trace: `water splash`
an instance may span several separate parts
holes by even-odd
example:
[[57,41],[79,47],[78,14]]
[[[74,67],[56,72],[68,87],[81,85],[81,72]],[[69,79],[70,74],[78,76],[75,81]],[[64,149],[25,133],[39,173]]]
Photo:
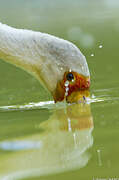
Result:
[[[0,112],[13,111],[21,111],[32,110],[36,109],[34,110],[41,109],[47,109],[52,110],[57,108],[58,109],[67,107],[67,106],[71,104],[67,104],[64,100],[64,102],[60,102],[56,103],[53,101],[44,101],[42,102],[31,102],[26,104],[20,105],[1,106],[0,107]],[[86,101],[84,102],[78,102],[81,103],[85,103],[89,104],[93,103],[113,101],[116,103],[116,102],[119,103],[119,99],[118,94],[119,88],[118,88],[114,87],[116,88],[101,89],[93,90],[92,95],[84,100]],[[68,87],[69,83],[67,80],[65,83],[65,87],[67,88],[66,91],[68,91]],[[115,92],[115,97],[113,97],[111,92]],[[101,96],[100,94],[101,91]]]
[[55,104],[54,101],[46,101],[42,102],[31,102],[27,104],[21,105],[16,105],[4,106],[0,106],[0,111],[5,111],[14,110],[12,111],[17,110],[27,110],[34,109],[45,108],[49,109],[49,107],[53,106]]
[[[23,111],[28,110],[44,109],[50,109],[50,110],[54,109],[58,108],[56,109],[64,108],[69,105],[71,104],[67,104],[64,100],[64,102],[60,102],[56,103],[53,101],[45,101],[43,102],[31,102],[27,104],[19,105],[2,106],[0,106],[0,112],[11,111],[18,111],[25,110]],[[90,104],[93,103],[102,102],[107,100],[111,100],[110,99],[102,97],[102,98],[95,97],[94,94],[92,97],[88,98],[87,97],[84,103]],[[80,102],[78,103],[82,103],[84,102]]]

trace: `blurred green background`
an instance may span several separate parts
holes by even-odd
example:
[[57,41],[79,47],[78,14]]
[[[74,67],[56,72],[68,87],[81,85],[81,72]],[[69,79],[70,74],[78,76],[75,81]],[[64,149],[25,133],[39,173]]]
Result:
[[[94,127],[93,134],[94,142],[93,146],[90,150],[91,158],[86,166],[80,170],[72,171],[56,175],[49,176],[41,178],[43,180],[57,180],[63,179],[73,180],[71,179],[93,180],[93,177],[104,178],[119,177],[118,167],[119,167],[118,155],[119,149],[119,110],[119,64],[119,40],[119,1],[117,0],[70,0],[4,0],[0,0],[0,21],[13,27],[29,29],[48,33],[73,42],[78,46],[86,57],[91,74],[91,93],[97,98],[102,98],[104,102],[92,103],[91,108],[94,121]],[[53,99],[47,91],[43,89],[36,79],[25,72],[1,60],[0,63],[0,106],[25,104],[32,102],[48,101]],[[4,112],[0,112],[0,139],[2,140],[17,137],[23,137],[27,135],[35,134],[40,130],[35,127],[42,121],[47,120],[52,112],[47,109],[42,110],[22,111],[12,112],[14,111]],[[101,153],[101,166],[99,163],[99,155],[97,151],[100,149]],[[40,177],[35,178],[40,179]]]

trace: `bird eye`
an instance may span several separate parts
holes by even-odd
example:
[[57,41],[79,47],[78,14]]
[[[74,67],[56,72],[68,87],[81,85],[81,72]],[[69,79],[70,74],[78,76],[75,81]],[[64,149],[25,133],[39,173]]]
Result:
[[72,81],[74,79],[74,75],[72,73],[68,73],[66,76],[66,77],[68,81]]

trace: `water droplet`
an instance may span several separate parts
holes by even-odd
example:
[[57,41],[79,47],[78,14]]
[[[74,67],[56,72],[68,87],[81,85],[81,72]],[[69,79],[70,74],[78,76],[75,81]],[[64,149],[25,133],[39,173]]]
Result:
[[69,81],[66,81],[65,84],[65,96],[68,96],[69,86],[68,88],[69,84]]
[[101,45],[99,45],[100,50],[103,46]]
[[65,96],[68,96],[68,91],[66,91],[65,94]]
[[67,87],[65,89],[67,93],[69,90],[69,88]]
[[95,96],[96,95],[92,94],[92,98],[95,98]]
[[68,96],[68,92],[65,92],[65,96]]
[[102,166],[102,165],[101,152],[101,150],[99,149],[97,149],[98,159],[98,165],[101,166]]
[[66,81],[65,83],[65,87],[67,87],[69,85],[69,81]]
[[100,153],[100,150],[98,148],[97,152]]
[[68,130],[71,131],[72,131],[71,125],[71,121],[69,117],[68,120]]
[[91,57],[94,57],[94,54],[91,54]]
[[65,96],[68,96],[68,92],[69,90],[68,86],[66,86],[65,91]]

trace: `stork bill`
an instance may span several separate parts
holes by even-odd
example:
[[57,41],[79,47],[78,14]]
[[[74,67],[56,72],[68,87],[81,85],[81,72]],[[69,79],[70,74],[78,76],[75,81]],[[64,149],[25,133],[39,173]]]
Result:
[[39,32],[35,32],[31,30],[17,29],[4,24],[0,23],[0,58],[21,68],[25,70],[35,76],[41,83],[44,87],[50,91],[53,97],[55,102],[66,100],[66,101],[71,103],[80,101],[81,99],[84,100],[89,95],[90,79],[90,75],[87,63],[85,57],[81,52],[74,44],[70,42],[56,37],[51,35]]

